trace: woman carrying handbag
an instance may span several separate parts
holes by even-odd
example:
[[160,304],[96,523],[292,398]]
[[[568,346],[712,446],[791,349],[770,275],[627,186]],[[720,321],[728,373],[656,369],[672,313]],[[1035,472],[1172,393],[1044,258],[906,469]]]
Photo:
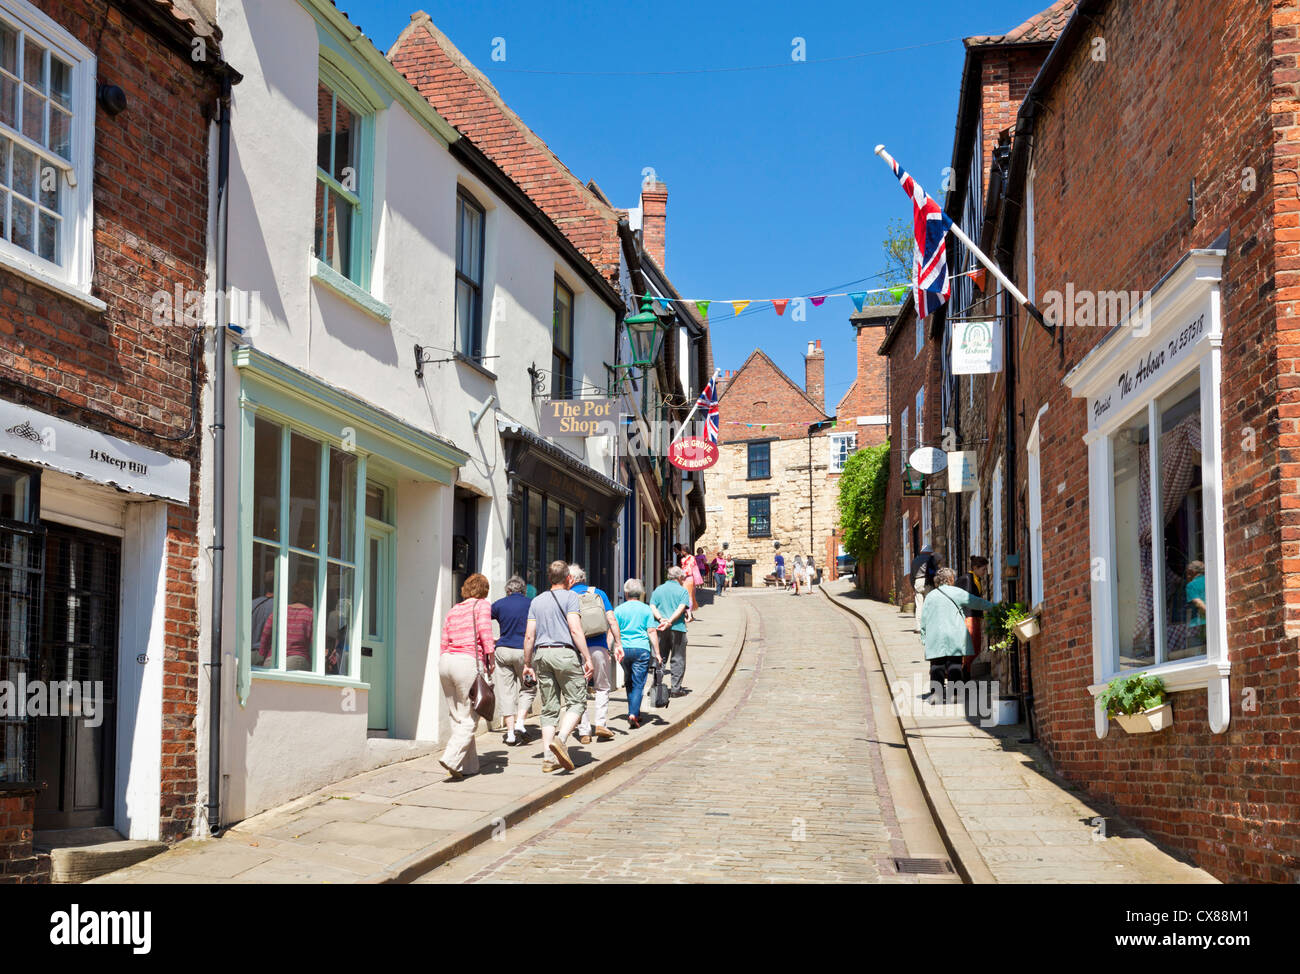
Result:
[[490,585],[484,575],[476,572],[466,580],[461,589],[462,601],[452,608],[443,624],[439,665],[440,683],[449,703],[449,717],[452,729],[440,762],[453,781],[477,774],[480,766],[474,738],[478,720],[485,710],[490,721],[495,703],[489,682],[494,662],[494,644],[490,604],[486,601]]

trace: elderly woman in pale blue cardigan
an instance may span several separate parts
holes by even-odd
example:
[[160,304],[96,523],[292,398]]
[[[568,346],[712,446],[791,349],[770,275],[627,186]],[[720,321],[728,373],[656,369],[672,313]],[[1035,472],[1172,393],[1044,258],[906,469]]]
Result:
[[943,685],[952,666],[958,667],[954,678],[960,679],[960,667],[963,656],[974,656],[975,650],[965,620],[965,609],[987,611],[993,608],[993,604],[956,586],[956,575],[952,568],[942,568],[935,574],[935,588],[928,594],[924,604],[920,624],[925,658],[931,662],[931,680]]

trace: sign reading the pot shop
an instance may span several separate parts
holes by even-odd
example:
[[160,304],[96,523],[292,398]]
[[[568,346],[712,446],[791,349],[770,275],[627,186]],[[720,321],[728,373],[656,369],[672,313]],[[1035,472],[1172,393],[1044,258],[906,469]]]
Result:
[[539,432],[544,436],[553,436],[557,437],[611,435],[616,432],[615,399],[542,399]]

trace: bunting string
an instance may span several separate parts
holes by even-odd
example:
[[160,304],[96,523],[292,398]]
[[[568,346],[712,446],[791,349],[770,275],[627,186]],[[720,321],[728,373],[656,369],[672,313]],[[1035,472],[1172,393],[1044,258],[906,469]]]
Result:
[[[789,298],[726,299],[710,298],[676,298],[656,296],[652,300],[665,304],[677,303],[691,305],[704,320],[708,320],[710,306],[714,304],[729,304],[734,312],[733,317],[738,316],[747,308],[754,304],[770,303],[778,316],[783,316],[791,301],[808,301],[815,307],[820,307],[829,298],[849,297],[858,311],[862,310],[869,295],[887,293],[897,302],[901,302],[912,288],[911,283],[853,291],[838,292]],[[986,273],[980,268],[952,275],[953,278],[971,276],[982,292]]]

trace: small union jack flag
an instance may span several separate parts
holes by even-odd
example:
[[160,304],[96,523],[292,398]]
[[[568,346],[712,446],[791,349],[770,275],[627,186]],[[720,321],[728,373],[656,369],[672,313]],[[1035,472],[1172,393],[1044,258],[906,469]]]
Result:
[[709,381],[697,400],[696,406],[705,412],[705,429],[708,442],[716,446],[719,441],[719,411],[716,386],[716,374]]
[[914,299],[918,318],[924,318],[935,312],[948,299],[950,292],[950,281],[947,270],[946,247],[946,236],[952,221],[935,201],[925,193],[922,187],[887,154],[882,153],[913,203],[914,211]]

